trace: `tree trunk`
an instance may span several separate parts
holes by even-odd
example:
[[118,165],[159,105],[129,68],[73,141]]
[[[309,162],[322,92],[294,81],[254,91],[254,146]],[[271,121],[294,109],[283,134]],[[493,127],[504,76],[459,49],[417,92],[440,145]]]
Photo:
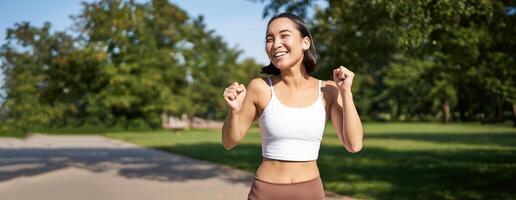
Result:
[[468,103],[466,95],[463,88],[459,86],[457,96],[458,94],[458,103],[459,117],[461,122],[465,122],[468,121],[468,117],[466,111],[467,113],[468,107]]
[[397,99],[397,108],[395,116],[397,120],[400,120],[401,112],[401,105],[402,107],[401,100],[399,99]]
[[459,117],[461,122],[465,122],[466,120],[466,109],[464,103],[464,102],[460,96],[459,98],[458,105],[459,113]]
[[502,104],[500,103],[498,103],[496,107],[496,112],[495,121],[498,122],[503,122],[503,113]]
[[512,105],[512,109],[513,123],[513,127],[516,127],[516,104],[514,104]]
[[163,128],[167,128],[169,124],[169,120],[168,113],[164,112],[163,112],[161,116],[162,124],[162,126]]
[[442,108],[441,106],[442,112],[442,122],[445,123],[450,123],[451,121],[450,109],[448,100],[447,99],[443,99],[442,102]]

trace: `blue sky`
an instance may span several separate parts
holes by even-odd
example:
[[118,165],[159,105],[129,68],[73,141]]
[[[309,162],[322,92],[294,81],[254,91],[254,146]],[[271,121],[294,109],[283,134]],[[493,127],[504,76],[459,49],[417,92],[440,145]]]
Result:
[[[222,1],[204,0],[168,0],[188,12],[190,16],[194,16],[203,15],[208,28],[213,29],[232,47],[236,46],[244,52],[242,57],[253,57],[259,62],[263,64],[268,62],[264,49],[264,36],[266,20],[261,18],[264,5],[246,0],[226,0]],[[68,30],[72,22],[69,15],[76,15],[80,13],[82,0],[0,0],[0,44],[4,43],[5,33],[6,29],[14,26],[15,22],[28,21],[33,25],[40,26],[46,21],[50,21],[54,30]]]

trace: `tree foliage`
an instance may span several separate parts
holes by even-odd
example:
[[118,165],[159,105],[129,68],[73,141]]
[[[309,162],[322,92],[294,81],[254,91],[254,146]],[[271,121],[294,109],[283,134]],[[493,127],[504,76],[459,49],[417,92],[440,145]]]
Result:
[[160,117],[163,112],[175,115],[186,115],[215,118],[222,118],[225,112],[223,98],[219,98],[223,88],[233,81],[244,81],[258,74],[259,66],[253,59],[238,61],[241,51],[230,47],[213,31],[207,29],[202,16],[191,18],[185,11],[165,0],[156,0],[146,3],[138,3],[134,1],[102,0],[97,2],[84,3],[80,14],[74,16],[74,34],[50,31],[51,26],[48,22],[42,27],[36,27],[26,22],[19,23],[7,30],[7,41],[0,50],[5,83],[6,98],[1,108],[0,117],[5,128],[28,131],[35,126],[77,126],[88,125],[121,126],[126,128],[157,127],[161,124]]
[[[512,111],[515,125],[516,121],[515,97],[516,93],[516,74],[514,58],[516,46],[515,39],[516,5],[511,1],[473,1],[469,0],[447,1],[420,0],[416,1],[391,1],[379,0],[361,1],[351,0],[341,1],[327,0],[328,6],[324,8],[317,7],[317,0],[292,1],[270,0],[267,3],[264,17],[284,11],[293,12],[302,16],[311,24],[318,55],[318,64],[320,68],[316,74],[319,78],[330,79],[332,69],[341,65],[347,66],[357,74],[355,89],[358,109],[364,116],[378,119],[408,119],[431,120],[438,118],[445,122],[453,120],[470,121],[468,120],[504,121],[504,111]],[[309,10],[315,10],[315,15],[306,17]]]

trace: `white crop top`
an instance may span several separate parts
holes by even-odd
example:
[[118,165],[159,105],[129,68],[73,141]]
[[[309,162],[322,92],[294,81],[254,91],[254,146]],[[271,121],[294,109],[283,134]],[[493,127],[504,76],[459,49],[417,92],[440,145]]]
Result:
[[282,104],[275,96],[271,78],[268,77],[269,84],[271,92],[271,98],[264,110],[259,119],[259,124],[261,132],[262,148],[262,156],[266,158],[281,160],[296,161],[308,161],[317,159],[321,141],[326,122],[326,112],[321,94],[321,81],[319,81],[318,98],[311,106],[299,108],[297,107],[289,107]]

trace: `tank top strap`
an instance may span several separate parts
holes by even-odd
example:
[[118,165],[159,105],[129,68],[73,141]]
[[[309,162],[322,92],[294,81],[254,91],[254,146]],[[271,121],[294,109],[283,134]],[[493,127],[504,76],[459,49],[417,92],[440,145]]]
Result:
[[322,80],[319,80],[318,96],[320,97],[321,96],[322,84]]
[[274,96],[274,90],[272,80],[270,76],[266,77],[268,78],[269,85],[271,92],[271,96]]

